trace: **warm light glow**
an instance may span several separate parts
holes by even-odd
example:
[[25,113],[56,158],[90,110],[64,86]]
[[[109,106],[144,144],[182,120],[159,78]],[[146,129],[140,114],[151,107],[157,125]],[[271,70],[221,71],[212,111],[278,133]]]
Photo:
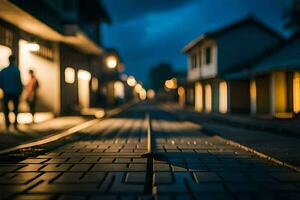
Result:
[[156,94],[155,95],[155,91],[153,89],[149,89],[147,92],[147,98],[150,99],[154,99]]
[[256,110],[257,93],[256,86],[256,82],[255,80],[251,80],[250,83],[250,99],[251,113],[254,114],[255,114]]
[[271,88],[272,96],[272,113],[274,116],[277,112],[278,113],[286,112],[287,104],[287,83],[286,72],[282,71],[277,71],[272,73],[272,90]]
[[177,94],[178,92],[179,98],[179,104],[182,108],[185,104],[185,91],[184,87],[180,86],[178,89]]
[[118,62],[116,57],[114,56],[108,56],[106,59],[106,63],[107,67],[113,69],[113,68],[117,67]]
[[137,94],[138,93],[144,88],[139,84],[136,84],[135,88],[134,86],[134,90]]
[[115,98],[121,98],[123,99],[125,97],[124,84],[120,81],[118,81],[114,83],[114,90]]
[[73,68],[69,67],[68,66],[65,70],[65,82],[71,84],[75,82],[75,70]]
[[127,80],[127,84],[132,87],[134,87],[136,84],[137,83],[134,77],[133,76],[129,76]]
[[293,110],[295,113],[299,113],[300,111],[300,72],[295,72],[293,78]]
[[9,64],[8,58],[12,53],[12,52],[10,48],[2,45],[0,45],[0,71],[3,68],[8,66]]
[[27,45],[26,43],[24,47],[27,51],[31,51],[34,52],[39,50],[40,49],[40,45],[35,42],[27,42]]
[[203,109],[203,88],[201,83],[199,82],[198,81],[195,85],[195,110],[201,112]]
[[92,79],[91,87],[92,85],[92,90],[95,92],[97,92],[99,87],[98,84],[98,79],[94,77]]
[[83,70],[79,70],[78,73],[78,94],[79,104],[81,107],[82,108],[89,108],[90,100],[90,84],[89,82],[91,78],[91,74],[87,71]]
[[165,82],[165,87],[168,89],[176,89],[177,87],[177,79],[175,78],[171,78],[173,79],[167,80]]
[[226,113],[228,108],[227,104],[228,99],[227,90],[227,85],[226,81],[223,81],[219,83],[219,112],[222,113]]
[[141,89],[139,93],[139,96],[141,100],[146,100],[147,96],[147,94],[146,90],[142,89]]
[[179,87],[178,90],[178,94],[179,96],[183,96],[185,93],[185,91],[183,87]]
[[0,89],[0,100],[2,100],[4,96],[4,93],[2,89]]
[[83,70],[79,70],[78,73],[78,78],[82,80],[90,80],[91,78],[91,74],[87,71]]
[[212,89],[210,84],[206,84],[205,87],[205,111],[207,112],[211,112],[212,106]]

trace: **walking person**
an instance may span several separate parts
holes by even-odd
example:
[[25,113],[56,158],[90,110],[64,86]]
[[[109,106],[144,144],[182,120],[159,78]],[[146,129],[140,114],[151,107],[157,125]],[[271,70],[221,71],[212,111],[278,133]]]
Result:
[[29,79],[26,85],[25,90],[26,96],[26,100],[29,106],[31,114],[32,114],[32,121],[34,124],[34,117],[36,104],[37,96],[37,91],[39,87],[39,83],[37,79],[33,70],[29,70]]
[[13,123],[16,129],[17,127],[17,121],[18,111],[19,99],[23,89],[23,86],[21,80],[20,73],[19,69],[15,63],[16,59],[15,55],[11,55],[10,57],[9,55],[9,63],[8,67],[4,68],[0,73],[1,86],[4,93],[3,104],[4,102],[4,108],[5,122],[6,128],[9,128],[11,122],[9,120],[9,102],[12,102],[14,107],[13,111],[15,115],[15,119]]

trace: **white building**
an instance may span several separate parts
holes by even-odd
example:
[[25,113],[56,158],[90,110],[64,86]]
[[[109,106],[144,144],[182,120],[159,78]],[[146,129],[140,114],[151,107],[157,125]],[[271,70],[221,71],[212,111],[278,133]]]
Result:
[[186,45],[183,50],[188,56],[188,73],[187,78],[188,82],[191,87],[187,88],[187,101],[194,100],[193,104],[197,111],[216,112],[226,113],[229,112],[249,112],[250,108],[249,84],[249,80],[243,80],[240,76],[229,80],[225,79],[224,74],[232,71],[244,69],[250,63],[268,49],[273,47],[278,44],[282,40],[281,36],[257,20],[252,17],[247,18],[217,30],[203,34],[198,38]]

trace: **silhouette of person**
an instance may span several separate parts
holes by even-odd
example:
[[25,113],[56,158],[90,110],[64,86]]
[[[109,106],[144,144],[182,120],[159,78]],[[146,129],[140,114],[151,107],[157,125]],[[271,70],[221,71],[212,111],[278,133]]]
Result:
[[26,96],[26,100],[29,106],[30,110],[30,111],[32,115],[33,120],[32,120],[34,123],[34,117],[36,104],[37,96],[37,91],[39,87],[39,83],[37,79],[33,70],[29,70],[29,75],[30,77],[27,83],[25,88]]
[[23,89],[23,86],[21,81],[20,72],[18,66],[15,64],[16,58],[14,55],[10,55],[12,56],[9,56],[9,63],[8,67],[4,68],[0,73],[1,86],[4,93],[3,104],[4,102],[4,108],[5,122],[6,128],[9,128],[10,124],[9,117],[9,107],[8,105],[10,101],[12,101],[14,106],[13,113],[14,111],[15,116],[14,125],[16,129],[17,127],[17,119],[18,111],[19,99]]

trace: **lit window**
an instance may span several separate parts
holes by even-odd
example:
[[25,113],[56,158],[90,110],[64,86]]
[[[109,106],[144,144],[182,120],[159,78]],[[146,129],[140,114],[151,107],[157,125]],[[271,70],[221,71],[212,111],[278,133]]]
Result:
[[300,111],[300,72],[296,72],[294,73],[293,82],[293,109],[295,113],[299,113]]
[[75,70],[73,68],[67,67],[65,70],[65,82],[71,84],[75,82]]
[[205,50],[205,62],[208,66],[211,62],[211,47],[207,47]]
[[226,113],[227,111],[227,98],[228,100],[227,93],[227,84],[224,80],[223,82],[220,82],[219,87],[219,112],[222,113]]
[[198,112],[202,111],[203,107],[203,93],[202,84],[198,82],[195,85],[195,107],[196,111],[200,111]]
[[83,70],[79,70],[78,73],[78,78],[82,80],[88,80],[88,82],[91,78],[91,74],[87,71]]
[[212,89],[210,84],[206,84],[205,87],[205,111],[207,112],[211,112],[212,106]]
[[193,54],[191,57],[191,68],[193,69],[197,67],[197,54]]

